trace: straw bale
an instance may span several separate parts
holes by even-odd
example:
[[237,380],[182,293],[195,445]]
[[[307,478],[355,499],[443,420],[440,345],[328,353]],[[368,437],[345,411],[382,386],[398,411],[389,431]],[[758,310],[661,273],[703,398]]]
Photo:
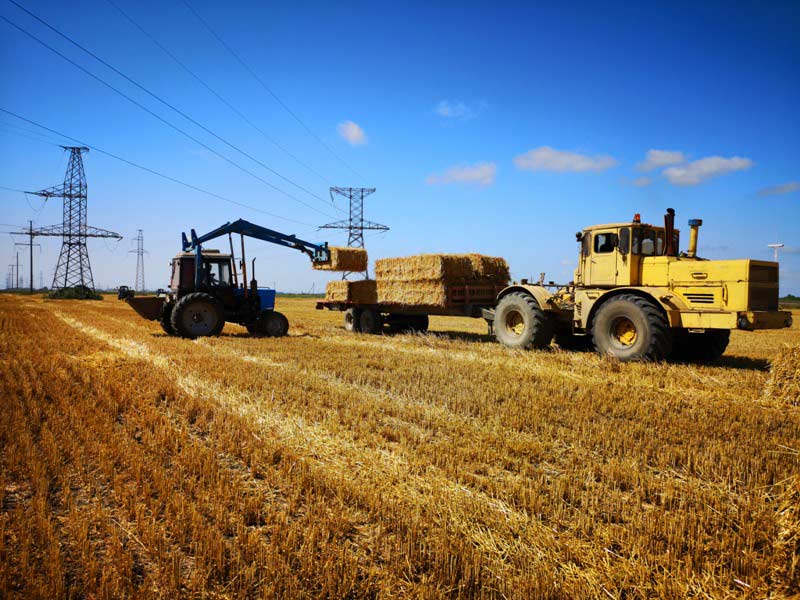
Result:
[[448,281],[457,281],[471,278],[473,274],[472,264],[466,256],[462,255],[432,254],[424,254],[409,257],[378,259],[375,263],[376,280],[382,281],[423,281],[427,280]]
[[362,248],[336,247],[329,247],[331,261],[324,263],[313,263],[313,268],[317,270],[361,272],[367,270],[368,258],[366,250]]
[[772,361],[771,372],[765,388],[765,395],[773,399],[796,406],[800,406],[800,346],[785,345]]
[[377,304],[377,299],[376,282],[373,280],[359,280],[355,281],[332,281],[327,284],[326,289],[326,300],[332,302],[351,302],[359,304]]
[[510,272],[506,260],[500,257],[493,257],[474,253],[467,255],[471,263],[474,275],[476,279],[488,280],[499,283],[507,283],[510,279]]
[[326,300],[333,302],[347,302],[349,298],[349,283],[351,282],[338,280],[334,281],[328,282],[326,286]]
[[447,286],[443,280],[435,281],[426,280],[410,281],[390,281],[378,279],[377,284],[377,298],[379,303],[419,306],[444,307],[447,303]]

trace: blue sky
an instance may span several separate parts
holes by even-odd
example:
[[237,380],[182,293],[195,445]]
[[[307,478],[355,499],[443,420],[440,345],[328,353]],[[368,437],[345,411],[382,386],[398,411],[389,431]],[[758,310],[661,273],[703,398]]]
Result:
[[[800,2],[548,3],[336,3],[188,2],[311,131],[312,135],[219,44],[181,1],[114,2],[245,116],[304,164],[277,148],[199,84],[106,1],[17,1],[160,97],[311,194],[293,186],[190,123],[56,35],[6,0],[0,0],[0,13],[221,154],[302,201],[290,199],[174,131],[0,20],[0,106],[89,144],[239,202],[301,223],[291,222],[215,199],[155,177],[93,151],[86,156],[90,224],[122,233],[123,242],[89,241],[97,285],[133,284],[136,261],[130,251],[137,228],[145,231],[147,287],[164,287],[182,230],[205,231],[239,217],[312,240],[343,244],[345,233],[316,230],[315,226],[342,218],[346,205],[330,206],[328,186],[376,186],[377,192],[367,200],[366,218],[391,226],[390,232],[366,237],[371,258],[426,252],[480,252],[507,257],[514,275],[569,281],[576,260],[575,230],[594,223],[629,219],[636,212],[657,223],[667,206],[676,208],[680,227],[690,218],[703,218],[699,253],[710,258],[772,258],[766,244],[783,241],[782,292],[800,292]],[[67,157],[55,144],[70,142],[51,133],[42,139],[35,127],[0,112],[0,186],[34,191],[61,182]],[[260,282],[287,290],[320,289],[331,276],[312,271],[302,254],[252,241]],[[0,189],[1,223],[48,225],[61,221],[61,205]],[[48,284],[61,242],[44,237],[33,259]],[[13,238],[0,238],[0,268],[14,261]]]

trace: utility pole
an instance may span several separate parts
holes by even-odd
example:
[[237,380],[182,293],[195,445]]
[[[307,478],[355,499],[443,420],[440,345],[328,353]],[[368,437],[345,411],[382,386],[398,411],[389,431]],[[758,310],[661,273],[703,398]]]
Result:
[[[348,233],[348,247],[364,248],[364,230],[388,231],[390,227],[369,221],[364,221],[363,206],[365,198],[375,192],[377,188],[353,188],[331,187],[329,191],[332,202],[336,194],[349,199],[349,219],[320,226],[320,229],[346,229]],[[341,279],[346,279],[350,272],[345,272]],[[368,271],[364,271],[365,280],[369,277]]]
[[15,242],[15,246],[29,246],[29,291],[32,295],[34,290],[33,285],[34,280],[33,277],[33,246],[40,246],[40,244],[33,244],[34,237],[37,235],[32,226],[32,221],[29,221],[29,226],[28,230],[23,230],[22,233],[29,236],[29,240],[27,243]]
[[106,238],[123,239],[118,233],[93,227],[87,226],[87,184],[81,154],[90,150],[85,147],[61,146],[70,152],[70,156],[63,184],[31,193],[46,198],[63,198],[63,224],[37,229],[35,235],[46,236],[62,236],[62,247],[54,275],[52,287],[58,289],[73,287],[84,287],[94,290],[94,285],[86,242],[88,238]]
[[139,228],[137,237],[135,239],[137,246],[136,250],[130,250],[129,253],[135,252],[137,256],[136,276],[135,283],[135,291],[144,292],[145,290],[144,263],[143,259],[145,252],[143,244],[143,230]]
[[779,250],[784,247],[784,243],[779,243],[775,242],[777,243],[767,245],[768,247],[773,249],[774,253],[774,262],[778,262],[779,260]]

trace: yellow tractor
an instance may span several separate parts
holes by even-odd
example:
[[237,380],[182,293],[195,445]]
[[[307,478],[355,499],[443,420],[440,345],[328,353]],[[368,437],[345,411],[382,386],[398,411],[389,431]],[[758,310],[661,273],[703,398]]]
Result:
[[703,223],[698,219],[689,220],[689,242],[685,252],[679,251],[680,233],[674,226],[675,210],[667,209],[663,227],[642,223],[638,214],[629,222],[590,226],[576,234],[581,249],[573,283],[562,287],[528,283],[526,279],[501,291],[494,309],[484,309],[483,316],[490,322],[498,341],[507,346],[522,348],[547,347],[554,337],[560,346],[571,349],[594,347],[600,353],[613,355],[622,360],[659,360],[671,357],[680,360],[709,361],[721,357],[728,344],[731,330],[777,329],[791,326],[791,312],[778,310],[778,263],[758,260],[707,260],[697,256],[698,229]]

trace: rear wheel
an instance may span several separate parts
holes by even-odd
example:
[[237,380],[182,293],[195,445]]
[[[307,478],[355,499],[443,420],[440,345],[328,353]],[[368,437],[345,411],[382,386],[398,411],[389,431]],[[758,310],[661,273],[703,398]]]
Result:
[[221,303],[212,295],[205,293],[190,293],[178,300],[171,312],[170,323],[176,334],[182,337],[193,339],[199,337],[219,335],[225,325],[224,313]]
[[165,333],[171,336],[175,336],[177,334],[171,323],[171,314],[175,304],[165,302],[162,309],[159,319],[160,324]]
[[654,361],[662,360],[671,352],[673,341],[672,334],[666,317],[658,307],[647,299],[632,294],[623,294],[610,299],[600,307],[592,325],[592,334],[594,346],[598,353],[612,355],[623,361],[647,360]]
[[361,309],[353,307],[346,310],[344,314],[344,326],[345,330],[352,333],[356,333],[360,331],[359,321],[361,312]]
[[541,308],[535,298],[525,293],[511,293],[501,299],[497,306],[495,313],[494,328],[496,339],[502,344],[508,347],[521,349],[544,348],[550,345],[553,337],[553,323]]
[[358,323],[359,323],[359,329],[362,333],[373,334],[380,333],[382,328],[382,321],[380,313],[375,308],[366,308],[361,311]]
[[714,361],[721,357],[727,348],[730,337],[730,330],[722,330],[712,329],[697,333],[682,329],[675,332],[675,340],[672,358],[679,360],[695,362],[709,362]]

